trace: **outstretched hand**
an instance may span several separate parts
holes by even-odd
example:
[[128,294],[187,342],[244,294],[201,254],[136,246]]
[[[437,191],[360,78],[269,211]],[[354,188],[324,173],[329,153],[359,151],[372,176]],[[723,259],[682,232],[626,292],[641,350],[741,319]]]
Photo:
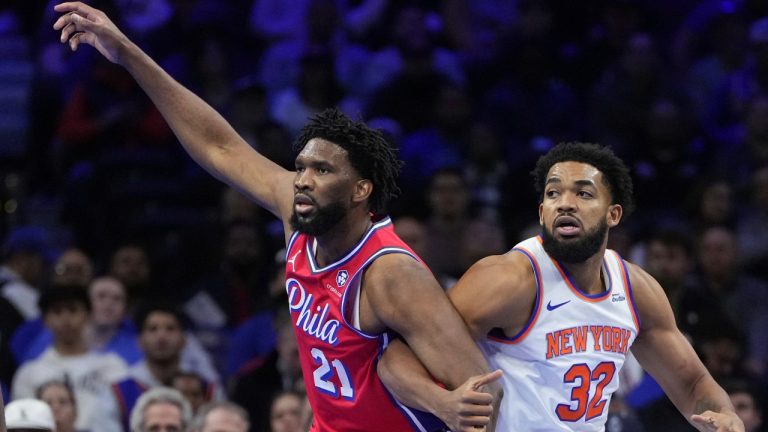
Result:
[[452,391],[446,393],[446,397],[441,401],[439,411],[435,413],[453,432],[476,432],[482,430],[490,423],[493,411],[494,396],[483,388],[497,381],[502,375],[501,369],[486,374],[470,377],[464,384]]
[[53,25],[54,30],[61,30],[60,42],[69,44],[71,50],[75,52],[80,44],[84,43],[92,46],[111,62],[118,63],[121,49],[129,43],[127,38],[103,12],[81,2],[66,2],[54,6],[54,11],[63,13]]
[[735,413],[731,412],[720,413],[707,410],[700,414],[695,414],[691,416],[692,423],[701,431],[724,432],[745,432],[745,426]]

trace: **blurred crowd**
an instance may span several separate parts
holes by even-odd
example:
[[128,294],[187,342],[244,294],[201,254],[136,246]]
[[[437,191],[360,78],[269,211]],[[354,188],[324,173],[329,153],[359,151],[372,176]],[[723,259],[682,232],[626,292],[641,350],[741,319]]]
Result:
[[[638,210],[610,234],[610,247],[655,276],[666,290],[679,325],[713,375],[728,390],[749,431],[763,431],[768,362],[768,3],[763,0],[410,0],[93,0],[124,32],[178,80],[222,113],[253,147],[286,168],[293,168],[292,141],[308,117],[332,105],[384,132],[405,162],[400,181],[402,196],[390,206],[397,232],[428,264],[446,290],[478,258],[500,253],[537,232],[537,198],[529,174],[539,156],[560,141],[589,141],[611,146],[632,170]],[[38,398],[50,403],[58,431],[129,431],[133,406],[148,414],[153,398],[139,399],[150,388],[175,388],[188,406],[184,424],[205,431],[203,418],[222,405],[253,431],[302,431],[309,417],[283,286],[282,226],[264,211],[207,175],[187,157],[157,111],[126,72],[87,47],[71,53],[52,30],[54,2],[11,0],[0,4],[0,310],[0,382],[7,400]],[[688,427],[652,379],[630,363],[623,372],[621,393],[614,400],[608,430],[682,431]],[[177,400],[161,391],[160,400]]]

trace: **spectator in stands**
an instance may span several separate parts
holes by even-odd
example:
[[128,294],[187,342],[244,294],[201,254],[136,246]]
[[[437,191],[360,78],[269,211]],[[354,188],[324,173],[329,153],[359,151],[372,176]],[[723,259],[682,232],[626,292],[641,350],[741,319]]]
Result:
[[174,375],[171,381],[170,386],[180,392],[190,404],[193,414],[197,414],[198,410],[205,404],[211,401],[213,397],[214,386],[209,385],[198,373],[181,371]]
[[689,238],[682,232],[670,229],[658,231],[651,235],[645,243],[644,254],[644,269],[650,274],[657,279],[665,291],[675,314],[679,320],[678,308],[681,295],[687,284],[691,283],[693,264],[692,247]]
[[471,220],[470,211],[470,197],[464,177],[460,170],[453,168],[444,168],[435,172],[429,184],[427,195],[427,202],[430,209],[430,215],[426,222],[427,236],[426,254],[422,257],[432,271],[437,274],[444,274],[457,279],[463,272],[463,263],[458,252],[464,235]]
[[270,409],[270,432],[298,432],[302,430],[302,415],[305,396],[299,393],[292,391],[284,391],[275,395],[272,401]]
[[143,355],[136,342],[137,331],[131,320],[127,316],[127,294],[124,285],[116,278],[112,276],[102,276],[93,280],[89,286],[88,293],[92,307],[91,319],[86,330],[86,335],[90,349],[99,352],[111,352],[117,354],[130,365],[140,360]]
[[134,408],[131,412],[130,419],[130,432],[153,432],[157,431],[172,432],[184,432],[191,419],[191,410],[187,402],[178,391],[165,387],[159,387],[150,390],[139,397]]
[[763,423],[763,411],[758,391],[755,386],[744,380],[732,380],[724,382],[724,388],[730,397],[731,401],[738,416],[745,423],[745,432],[759,432]]
[[[74,392],[70,385],[67,381],[57,381],[48,382],[39,387],[36,393],[36,397],[49,405],[52,411],[54,420],[56,425],[55,432],[78,432],[75,427],[75,423],[77,418],[77,406]],[[97,431],[98,427],[92,430]]]
[[43,432],[56,432],[56,428],[51,410],[45,402],[29,398],[25,398],[11,401],[5,408],[5,421],[8,432],[28,432],[32,431]]
[[52,380],[69,380],[72,384],[78,407],[77,427],[83,429],[100,426],[90,421],[99,399],[110,383],[123,378],[127,371],[126,364],[115,354],[100,354],[89,351],[84,335],[84,331],[89,319],[90,303],[84,286],[56,286],[44,292],[40,299],[40,307],[45,325],[53,336],[53,343],[36,359],[22,364],[14,377],[11,389],[12,399],[28,397],[33,397],[40,386]]
[[[128,364],[133,364],[143,356],[136,342],[137,333],[132,323],[126,317],[126,295],[124,286],[120,281],[111,276],[104,276],[95,278],[88,286],[88,294],[91,305],[91,314],[85,330],[85,336],[89,350],[104,353],[110,352],[118,355]],[[15,333],[13,339],[13,347],[16,358],[19,362],[25,362],[36,358],[52,344],[53,334],[43,325],[42,320],[26,321]]]
[[294,337],[292,324],[287,313],[287,307],[275,318],[275,326],[278,336],[276,349],[262,362],[247,365],[239,371],[232,380],[234,384],[231,394],[231,399],[247,410],[251,418],[251,423],[256,430],[268,430],[270,421],[268,416],[272,395],[281,391],[303,391],[303,383],[296,342]]
[[0,280],[2,296],[9,300],[23,317],[27,320],[37,318],[40,313],[38,306],[39,290],[45,281],[46,267],[55,260],[57,254],[46,230],[37,226],[23,226],[15,229],[9,233],[3,246],[3,261],[0,270]]
[[751,205],[738,215],[736,228],[737,234],[737,242],[742,267],[751,274],[760,277],[764,280],[768,280],[768,268],[765,264],[768,260],[768,163],[752,174],[750,187],[751,197]]
[[53,273],[51,279],[53,284],[70,285],[75,284],[85,286],[89,285],[94,275],[93,263],[88,255],[80,249],[76,247],[71,247],[64,250],[53,265]]
[[[750,372],[762,377],[766,372],[766,364],[768,364],[768,335],[764,330],[765,318],[768,314],[768,286],[765,282],[747,275],[740,271],[735,236],[731,229],[720,226],[713,226],[702,232],[697,241],[698,280],[696,284],[684,292],[680,301],[680,320],[678,324],[683,331],[687,331],[694,339],[694,348],[698,329],[713,327],[725,327],[729,323],[746,338],[744,350]],[[743,365],[737,364],[738,369]]]
[[238,405],[230,402],[213,402],[203,406],[195,416],[190,427],[189,432],[248,432],[250,427],[249,417],[246,411]]
[[111,256],[109,264],[109,274],[115,277],[123,283],[126,289],[128,296],[128,311],[132,310],[137,302],[145,298],[150,292],[152,275],[150,262],[145,248],[137,244],[126,243],[118,247]]
[[130,414],[140,395],[149,389],[164,386],[171,386],[174,377],[182,371],[195,372],[205,377],[205,390],[202,394],[215,394],[217,399],[223,397],[217,376],[212,376],[200,370],[195,370],[194,365],[184,365],[182,359],[182,351],[185,345],[184,318],[176,308],[162,304],[149,304],[137,310],[135,321],[139,331],[139,344],[144,355],[143,360],[130,367],[126,379],[113,380],[109,389],[101,395],[99,406],[92,419],[92,424],[98,424],[100,432],[117,432],[127,429],[130,421]]

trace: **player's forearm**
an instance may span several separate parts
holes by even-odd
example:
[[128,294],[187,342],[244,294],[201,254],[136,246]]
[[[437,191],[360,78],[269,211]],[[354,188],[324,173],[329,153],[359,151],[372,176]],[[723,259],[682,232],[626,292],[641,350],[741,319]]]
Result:
[[378,373],[381,380],[398,401],[408,406],[428,412],[435,413],[437,409],[435,402],[447,391],[439,386],[434,382],[426,369],[411,350],[401,341],[393,341],[384,353],[378,364]]
[[722,413],[727,412],[734,412],[734,408],[727,394],[715,381],[708,373],[707,375],[698,381],[694,387],[691,396],[683,409],[685,409],[684,414],[688,420],[692,414],[701,414],[706,411],[710,411]]
[[216,177],[222,179],[222,174],[226,171],[222,165],[226,159],[226,154],[231,154],[233,146],[245,144],[236,132],[219,113],[199,97],[176,81],[134,43],[126,40],[120,52],[119,63],[124,66],[151,99],[186,150],[193,158]]

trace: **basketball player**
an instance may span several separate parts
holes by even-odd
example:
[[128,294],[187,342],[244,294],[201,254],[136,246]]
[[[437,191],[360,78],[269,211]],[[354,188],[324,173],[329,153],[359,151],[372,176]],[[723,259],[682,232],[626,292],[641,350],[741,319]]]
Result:
[[[562,143],[540,158],[533,174],[540,194],[539,217],[542,235],[522,241],[508,253],[479,260],[448,294],[493,367],[503,369],[503,398],[499,412],[498,430],[513,431],[604,431],[611,395],[619,387],[618,374],[630,349],[644,368],[655,378],[688,421],[701,431],[745,431],[724,390],[715,382],[677,328],[670,305],[658,283],[642,269],[623,260],[616,252],[607,249],[607,234],[632,208],[632,184],[627,168],[609,149],[592,144]],[[405,345],[393,344],[380,363],[380,376],[402,401],[417,406],[435,387]]]
[[93,46],[108,59],[125,67],[151,98],[190,155],[216,177],[242,191],[283,221],[287,245],[286,288],[307,392],[314,414],[313,431],[396,431],[433,429],[420,414],[395,402],[377,376],[376,364],[389,339],[388,330],[400,333],[434,376],[454,392],[444,390],[427,407],[456,431],[485,426],[490,421],[492,394],[475,390],[499,378],[502,372],[488,373],[488,365],[453,306],[427,268],[394,233],[389,218],[382,216],[386,201],[397,192],[396,179],[400,163],[380,133],[345,117],[338,110],[327,110],[312,119],[297,141],[296,172],[287,171],[253,150],[217,112],[166,74],[154,61],[123,35],[104,13],[78,1],[54,6],[62,14],[53,27],[61,32],[61,41],[75,51],[81,43]]

